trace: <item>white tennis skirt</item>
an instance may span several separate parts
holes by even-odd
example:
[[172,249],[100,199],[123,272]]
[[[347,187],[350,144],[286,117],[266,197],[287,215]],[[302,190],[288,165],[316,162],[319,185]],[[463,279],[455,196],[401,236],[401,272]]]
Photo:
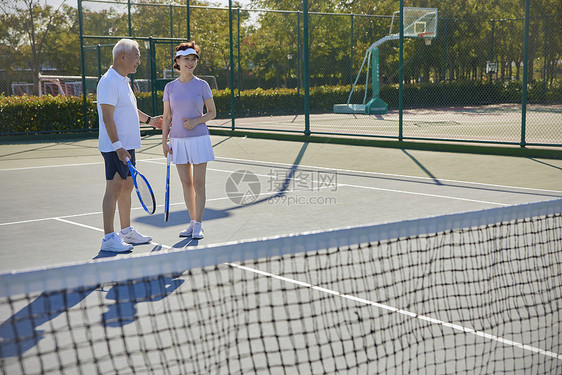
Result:
[[204,136],[180,138],[171,138],[170,142],[172,150],[172,162],[175,164],[199,164],[214,160],[215,158],[211,142],[209,135],[204,135]]

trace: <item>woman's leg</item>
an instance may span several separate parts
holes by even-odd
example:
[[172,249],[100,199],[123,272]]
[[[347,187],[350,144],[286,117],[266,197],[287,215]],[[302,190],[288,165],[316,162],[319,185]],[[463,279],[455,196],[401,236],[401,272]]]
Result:
[[194,189],[193,176],[192,168],[190,164],[176,164],[176,166],[178,173],[182,186],[185,204],[189,214],[191,220],[195,219],[196,215],[196,193]]
[[195,194],[195,217],[191,217],[198,222],[202,222],[202,218],[204,213],[206,201],[206,190],[205,186],[206,182],[206,171],[207,163],[200,163],[202,164],[193,165],[192,178],[193,183],[193,187]]

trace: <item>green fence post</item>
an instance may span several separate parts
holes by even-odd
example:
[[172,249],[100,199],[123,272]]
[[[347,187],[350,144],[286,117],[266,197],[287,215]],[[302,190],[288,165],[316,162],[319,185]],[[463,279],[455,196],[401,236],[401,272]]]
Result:
[[173,6],[171,5],[169,5],[170,23],[170,38],[173,38]]
[[152,115],[154,116],[158,113],[157,108],[157,98],[156,75],[156,57],[155,42],[153,38],[149,36],[150,56],[150,73],[151,85],[152,107]]
[[128,17],[128,36],[131,37],[132,35],[132,29],[131,12],[131,0],[129,0],[127,1]]
[[309,21],[308,14],[308,0],[303,0],[303,36],[304,58],[303,65],[304,73],[303,71],[304,79],[304,101],[305,123],[305,128],[304,135],[311,135],[310,126],[310,107],[309,86],[310,82],[309,77],[309,50],[308,25]]
[[[127,0],[128,18],[128,36],[131,37],[132,37],[132,29],[131,10],[131,0]],[[131,74],[130,80],[131,82],[131,87],[134,92],[134,88],[135,74]]]
[[235,128],[235,107],[234,84],[234,63],[233,40],[233,31],[232,8],[232,0],[229,0],[229,40],[230,62],[230,89],[231,93],[230,98],[231,98],[230,102],[231,106],[231,127],[233,131]]
[[186,0],[186,14],[187,32],[187,40],[190,41],[191,41],[190,22],[190,4],[189,0]]
[[525,13],[524,36],[524,45],[523,68],[522,105],[522,111],[521,134],[521,139],[520,146],[525,148],[526,142],[525,138],[526,130],[526,115],[527,93],[527,78],[528,62],[529,22],[529,16],[530,0],[525,0]]
[[547,75],[547,56],[548,48],[549,26],[549,16],[546,16],[545,26],[544,47],[544,53],[543,82],[543,88],[541,97],[542,101],[546,101]]
[[403,63],[404,65],[403,59],[404,37],[403,11],[403,0],[400,0],[399,17],[399,132],[398,137],[399,141],[403,141]]
[[[492,19],[491,35],[490,48],[489,60],[490,62],[494,62],[494,53],[495,31],[495,19]],[[491,69],[488,73],[488,102],[492,104],[492,85],[493,73]]]
[[152,87],[154,83],[151,78],[152,64],[151,58],[152,48],[151,38],[149,37],[146,41],[143,37],[143,43],[145,47],[146,53],[146,78],[148,87],[151,94],[151,99],[150,101],[152,109],[150,112],[145,108],[142,109],[149,115],[153,115],[154,108],[152,94]]
[[440,21],[443,25],[443,69],[442,80],[445,85],[446,82],[447,63],[448,37],[448,19],[444,18],[443,17]]
[[84,128],[88,128],[89,125],[88,116],[87,93],[86,84],[85,59],[84,52],[84,34],[83,19],[82,4],[82,0],[78,0],[79,26],[80,51],[81,66],[82,82],[83,106],[84,124]]
[[240,8],[237,8],[237,50],[238,80],[238,95],[237,93],[238,101],[239,106],[241,103],[240,91],[242,90],[241,83],[241,77],[240,46]]
[[297,78],[297,104],[296,108],[300,108],[300,91],[301,83],[300,79],[301,75],[300,67],[301,55],[301,44],[300,23],[300,11],[297,11]]
[[[175,52],[174,48],[174,43],[171,39],[170,43],[170,47],[171,65],[169,65],[173,68],[171,69],[172,73],[172,79],[174,75],[173,73],[174,69],[173,70]],[[170,11],[170,38],[173,39],[173,5],[169,5]],[[179,35],[181,35],[180,32]]]
[[350,28],[350,84],[353,85],[353,78],[354,80],[353,73],[353,50],[354,42],[353,44],[354,26],[354,15],[350,14],[351,27]]
[[97,56],[97,60],[98,76],[98,80],[100,79],[102,75],[101,62],[101,45],[99,44],[98,43],[96,48]]
[[448,104],[447,87],[446,80],[448,53],[448,18],[442,18],[441,20],[443,27],[443,63],[442,82],[441,103],[442,106],[446,106]]

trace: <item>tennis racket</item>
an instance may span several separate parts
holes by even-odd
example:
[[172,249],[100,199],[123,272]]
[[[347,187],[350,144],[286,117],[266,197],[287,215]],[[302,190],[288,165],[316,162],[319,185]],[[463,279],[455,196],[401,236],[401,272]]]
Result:
[[144,210],[149,214],[154,214],[156,207],[156,203],[154,194],[152,189],[148,181],[145,176],[140,173],[132,164],[129,158],[127,156],[127,161],[128,165],[134,184],[139,200]]
[[168,151],[167,158],[167,162],[166,183],[165,198],[164,213],[164,221],[167,222],[169,217],[170,197],[170,154]]

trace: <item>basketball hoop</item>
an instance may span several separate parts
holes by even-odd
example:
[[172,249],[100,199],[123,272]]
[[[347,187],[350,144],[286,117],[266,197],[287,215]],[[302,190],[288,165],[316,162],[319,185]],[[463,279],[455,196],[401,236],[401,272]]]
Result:
[[431,45],[432,39],[434,35],[434,33],[432,32],[421,32],[423,33],[418,33],[418,37],[424,39],[425,45]]

